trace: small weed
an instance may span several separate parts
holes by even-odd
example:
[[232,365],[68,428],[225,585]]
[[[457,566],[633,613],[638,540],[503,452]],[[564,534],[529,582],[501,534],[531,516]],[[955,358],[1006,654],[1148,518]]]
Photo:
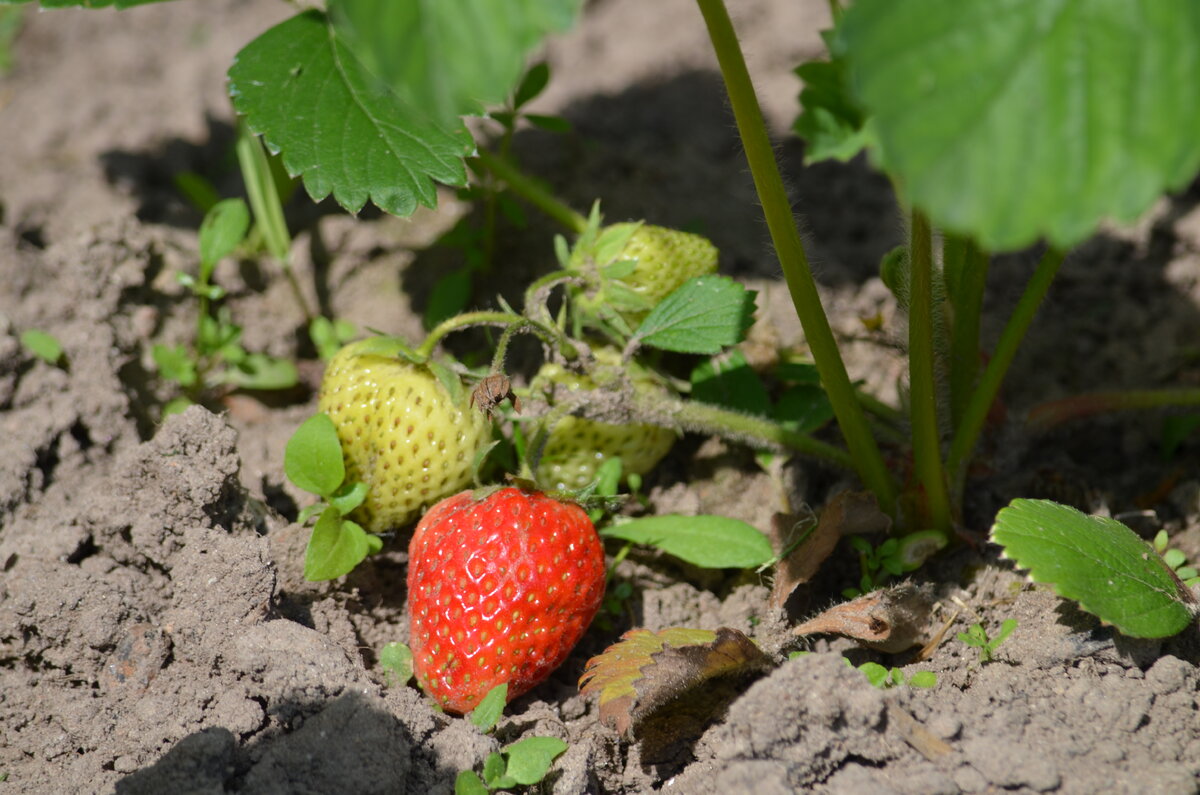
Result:
[[964,633],[957,633],[957,639],[969,646],[979,649],[979,660],[981,664],[993,661],[996,649],[1005,641],[1018,625],[1016,620],[1011,618],[1003,620],[999,632],[993,637],[989,637],[981,622],[974,624]]
[[[902,669],[895,667],[886,667],[878,663],[868,661],[857,666],[848,658],[843,657],[843,662],[847,667],[858,671],[863,674],[871,685],[877,688],[884,689],[901,686],[924,688],[931,688],[936,686],[938,680],[936,674],[930,671],[919,671],[906,678]],[[812,653],[803,651],[796,651],[789,654],[789,659],[794,659]]]
[[1153,541],[1154,548],[1182,582],[1190,588],[1200,584],[1200,574],[1194,566],[1188,563],[1186,555],[1180,550],[1167,547],[1169,541],[1167,532],[1164,528],[1158,532]]
[[405,644],[397,642],[393,642],[385,645],[381,650],[379,656],[379,665],[384,671],[388,686],[397,687],[405,686],[413,678],[413,657],[411,649]]
[[946,535],[936,530],[924,530],[899,538],[889,538],[876,547],[860,536],[852,536],[848,541],[859,554],[862,575],[858,588],[847,588],[842,591],[843,598],[852,599],[878,589],[887,583],[891,577],[914,571],[936,552],[945,547],[948,542]]
[[21,333],[20,340],[23,346],[31,353],[51,365],[59,365],[64,363],[64,352],[60,342],[53,336],[46,332],[35,329],[30,329]]
[[506,746],[500,753],[490,753],[483,764],[482,776],[474,771],[463,771],[458,774],[455,783],[455,795],[485,795],[495,791],[512,789],[519,786],[533,786],[544,779],[555,759],[567,750],[567,744],[558,738],[546,737],[529,737]]

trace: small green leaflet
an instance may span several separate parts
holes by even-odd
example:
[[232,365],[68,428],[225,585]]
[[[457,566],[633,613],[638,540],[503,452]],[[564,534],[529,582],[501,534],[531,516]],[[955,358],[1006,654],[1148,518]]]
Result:
[[990,534],[993,541],[1004,548],[1004,555],[1026,570],[1033,581],[1053,584],[1059,595],[1077,601],[1080,606],[1131,637],[1158,638],[1178,634],[1191,622],[1198,609],[1194,597],[1151,546],[1118,520],[1087,515],[1067,506],[1043,500],[1017,499],[999,512]]
[[602,537],[619,539],[656,547],[689,563],[703,568],[751,568],[759,566],[773,559],[774,553],[766,536],[750,525],[739,520],[719,516],[705,515],[697,516],[664,515],[638,519],[604,528],[599,531]]
[[660,302],[641,323],[633,337],[642,344],[665,350],[684,353],[715,354],[723,348],[741,341],[752,322],[756,295],[731,278],[709,275],[690,279]]
[[297,487],[314,494],[325,497],[330,497],[346,478],[342,451],[334,423],[327,414],[320,413],[303,422],[289,440],[285,449],[284,466],[286,475]]
[[380,541],[375,537],[370,537],[362,527],[351,521],[343,520],[337,509],[330,507],[324,510],[313,529],[305,555],[304,576],[307,581],[317,581],[334,579],[350,572],[372,551],[377,551]]
[[472,724],[481,731],[486,732],[491,730],[499,720],[507,703],[507,696],[508,686],[505,682],[492,688],[471,712],[469,717]]
[[294,16],[265,32],[240,51],[229,71],[229,90],[237,113],[244,115],[250,130],[261,135],[270,152],[280,152],[289,174],[302,177],[309,195],[317,202],[332,193],[339,204],[355,214],[370,200],[383,211],[402,216],[411,215],[419,206],[436,207],[436,182],[458,187],[467,183],[463,158],[472,152],[475,144],[462,124],[446,126],[432,122],[423,112],[405,104],[398,95],[381,87],[332,29],[325,14],[310,10]]
[[63,358],[63,349],[57,338],[46,332],[35,329],[29,329],[21,333],[20,340],[23,346],[29,351],[43,360],[50,364],[56,364]]
[[[217,202],[206,214],[201,224],[198,236],[200,257],[203,271],[211,272],[212,268],[219,260],[233,252],[245,237],[250,225],[250,215],[246,204],[240,197]],[[207,273],[203,280],[207,282]]]
[[384,669],[389,686],[404,686],[413,678],[413,657],[410,647],[404,644],[396,642],[387,643],[381,650],[378,659],[380,667]]
[[513,743],[504,748],[504,752],[508,757],[506,775],[512,779],[519,785],[530,786],[539,782],[544,778],[554,760],[568,748],[567,744],[560,739],[551,737],[530,737]]
[[[865,114],[856,104],[849,89],[845,59],[836,56],[827,61],[812,61],[797,67],[794,73],[805,83],[799,97],[802,110],[792,129],[806,142],[805,163],[811,163],[831,158],[843,161],[851,159],[871,141],[865,126]],[[821,34],[827,42],[831,40],[833,31],[826,31]]]

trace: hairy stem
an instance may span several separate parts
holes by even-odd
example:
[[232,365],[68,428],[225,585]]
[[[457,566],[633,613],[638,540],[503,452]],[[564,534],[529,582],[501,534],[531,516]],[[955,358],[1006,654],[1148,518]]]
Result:
[[945,531],[950,528],[950,511],[940,447],[940,436],[937,413],[937,392],[935,379],[933,262],[932,257],[932,232],[928,219],[919,211],[914,210],[911,223],[910,266],[909,358],[914,465],[918,480],[923,490],[924,502],[921,521],[934,529]]
[[480,149],[476,158],[479,163],[494,175],[505,182],[509,188],[575,234],[581,233],[586,227],[587,219],[559,200],[537,182],[517,170],[510,160],[497,155],[485,149]]
[[1027,415],[1027,427],[1032,432],[1043,433],[1065,423],[1083,419],[1097,414],[1124,411],[1200,406],[1200,388],[1164,388],[1139,390],[1112,390],[1082,394],[1062,399],[1046,402],[1034,407]]
[[997,396],[1004,378],[1026,333],[1064,258],[1064,252],[1050,248],[1043,256],[1003,331],[992,356],[967,404],[962,418],[956,427],[946,466],[951,477],[952,493],[955,504],[961,506],[967,466],[986,421],[987,415]]
[[944,272],[949,299],[953,310],[949,325],[951,331],[949,373],[951,419],[954,424],[960,422],[977,379],[980,365],[980,327],[984,292],[990,258],[971,240],[956,236],[947,236],[944,251]]
[[820,299],[799,235],[762,115],[733,26],[722,0],[697,0],[718,59],[740,135],[768,227],[795,306],[820,375],[857,470],[864,483],[876,496],[881,507],[888,513],[894,513],[896,494],[895,485],[856,397]]

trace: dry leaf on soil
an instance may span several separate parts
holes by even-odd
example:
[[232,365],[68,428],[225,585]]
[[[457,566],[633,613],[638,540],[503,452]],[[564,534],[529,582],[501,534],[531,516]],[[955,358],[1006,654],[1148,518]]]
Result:
[[797,635],[820,634],[838,634],[857,640],[874,649],[890,653],[902,651],[924,642],[932,600],[929,592],[910,583],[902,583],[890,588],[878,590],[833,607],[794,628],[793,633]]

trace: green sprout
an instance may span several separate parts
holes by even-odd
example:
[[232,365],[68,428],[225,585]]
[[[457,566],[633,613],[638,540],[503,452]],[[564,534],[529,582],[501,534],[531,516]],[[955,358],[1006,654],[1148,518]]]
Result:
[[861,537],[853,536],[848,541],[859,554],[861,577],[857,588],[847,588],[842,591],[843,597],[850,599],[878,589],[884,585],[893,577],[916,570],[930,557],[945,547],[948,542],[946,535],[937,530],[926,530],[913,533],[901,538],[889,538],[876,547]]
[[177,384],[184,394],[171,401],[163,413],[175,413],[221,389],[277,390],[290,388],[296,384],[298,377],[294,363],[264,354],[247,352],[241,343],[242,328],[233,322],[228,308],[220,303],[227,291],[212,281],[216,264],[235,250],[243,241],[249,226],[249,212],[242,199],[226,199],[215,204],[206,215],[199,231],[200,264],[197,275],[180,273],[177,280],[199,301],[195,339],[187,345],[154,344],[152,356],[162,377]]
[[978,649],[980,663],[987,663],[993,660],[995,651],[1009,636],[1018,625],[1016,620],[1011,618],[1003,620],[999,632],[993,637],[989,637],[981,622],[974,624],[964,633],[957,633],[956,637],[965,644]]
[[1167,532],[1164,528],[1157,533],[1152,543],[1155,549],[1180,580],[1188,587],[1194,587],[1200,584],[1200,573],[1193,565],[1189,564],[1186,555],[1180,550],[1173,548],[1168,549],[1169,540]]
[[471,770],[459,772],[455,782],[455,795],[483,795],[500,790],[507,790],[520,786],[527,787],[535,785],[544,779],[555,759],[567,750],[567,744],[558,738],[548,737],[529,737],[510,744],[500,751],[489,754],[484,763],[481,775]]
[[306,550],[304,576],[311,581],[334,579],[349,572],[369,554],[379,551],[382,547],[381,537],[366,532],[361,526],[345,517],[362,503],[367,494],[367,486],[360,482],[345,483],[345,467],[341,446],[332,420],[324,413],[309,418],[296,431],[286,445],[284,466],[286,475],[296,486],[320,497],[321,501],[301,511],[297,521],[303,525],[314,515],[318,516]]
[[46,332],[35,329],[29,329],[21,333],[20,338],[21,344],[31,353],[51,365],[61,365],[64,361],[64,352],[61,344],[57,338]]

